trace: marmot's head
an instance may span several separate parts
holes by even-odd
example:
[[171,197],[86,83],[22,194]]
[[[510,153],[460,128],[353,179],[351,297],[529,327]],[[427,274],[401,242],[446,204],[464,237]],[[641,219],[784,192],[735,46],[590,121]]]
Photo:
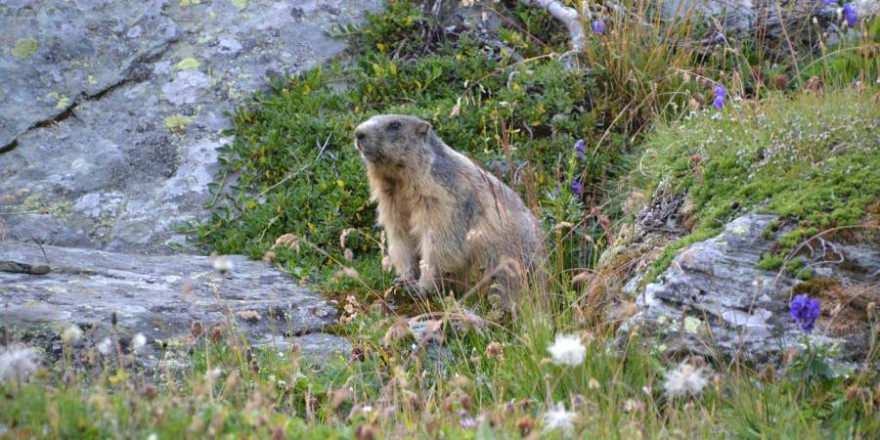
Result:
[[426,148],[431,130],[430,123],[415,117],[400,115],[377,115],[360,124],[355,131],[355,143],[362,156],[367,163],[376,166],[402,166],[423,163],[430,152],[430,148]]

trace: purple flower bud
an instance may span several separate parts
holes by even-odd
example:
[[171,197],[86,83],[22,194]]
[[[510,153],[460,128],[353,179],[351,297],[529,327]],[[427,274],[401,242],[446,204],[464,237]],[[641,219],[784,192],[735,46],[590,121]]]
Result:
[[718,109],[722,109],[723,108],[725,104],[725,100],[723,96],[716,96],[713,101],[713,106]]
[[460,423],[461,426],[465,428],[474,428],[478,426],[478,424],[476,420],[472,417],[463,417],[459,419]]
[[828,5],[835,6],[838,4],[838,0],[825,0],[825,2],[824,3]]
[[578,159],[582,159],[584,157],[585,149],[585,145],[583,140],[579,140],[575,143],[574,148]]
[[798,295],[790,302],[790,315],[799,325],[803,332],[810,334],[813,331],[816,319],[821,315],[821,302],[817,300],[812,300],[806,295]]
[[597,19],[592,22],[591,27],[592,31],[595,33],[600,34],[604,33],[605,29],[605,25],[603,21],[601,19]]
[[854,28],[858,21],[858,17],[857,13],[853,7],[851,3],[848,3],[843,6],[843,15],[845,20],[850,28]]
[[726,98],[727,94],[727,90],[723,85],[719,84],[714,88],[714,95],[717,97]]
[[574,193],[579,196],[581,195],[583,191],[583,187],[581,183],[576,180],[571,183],[571,188]]

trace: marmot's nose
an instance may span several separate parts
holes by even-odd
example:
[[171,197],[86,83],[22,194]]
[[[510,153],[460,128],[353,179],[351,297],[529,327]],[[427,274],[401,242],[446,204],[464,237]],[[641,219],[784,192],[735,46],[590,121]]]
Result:
[[358,128],[355,132],[355,136],[357,140],[363,140],[366,136],[366,134],[362,131],[359,129]]

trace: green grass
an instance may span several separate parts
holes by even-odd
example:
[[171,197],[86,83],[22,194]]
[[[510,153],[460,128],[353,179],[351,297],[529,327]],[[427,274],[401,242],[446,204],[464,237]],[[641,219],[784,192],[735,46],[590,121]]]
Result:
[[[0,424],[10,438],[145,438],[154,433],[159,438],[353,438],[356,430],[373,429],[377,438],[520,438],[520,426],[532,424],[539,438],[561,438],[561,431],[545,430],[543,415],[557,401],[577,412],[574,438],[875,438],[880,432],[876,398],[880,397],[875,355],[866,359],[864,368],[850,377],[805,380],[795,371],[801,355],[778,371],[753,372],[747,365],[709,364],[712,373],[702,393],[694,397],[669,397],[663,385],[677,361],[663,357],[650,339],[636,332],[615,341],[607,329],[576,330],[577,311],[557,298],[555,315],[523,302],[521,318],[510,327],[468,325],[452,300],[439,309],[440,336],[451,352],[439,357],[419,340],[393,330],[401,323],[393,313],[361,312],[339,328],[363,354],[358,360],[345,353],[332,360],[311,364],[296,351],[250,350],[226,329],[222,339],[168,347],[164,359],[189,359],[189,367],[152,374],[118,368],[117,356],[72,352],[86,362],[76,372],[57,362],[25,384],[0,384]],[[565,330],[579,334],[586,347],[585,360],[575,367],[552,364],[547,349],[556,334]]]

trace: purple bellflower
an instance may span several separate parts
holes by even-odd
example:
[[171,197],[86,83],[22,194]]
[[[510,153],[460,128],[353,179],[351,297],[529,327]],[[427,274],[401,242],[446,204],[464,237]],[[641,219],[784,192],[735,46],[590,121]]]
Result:
[[719,84],[713,90],[715,96],[713,102],[713,106],[719,109],[724,108],[725,102],[727,95],[727,89],[723,85]]
[[858,16],[856,11],[851,3],[848,3],[843,6],[843,16],[847,24],[850,28],[854,28],[858,21]]
[[818,300],[812,300],[806,295],[798,295],[790,302],[790,315],[800,326],[803,331],[808,334],[812,332],[814,328],[816,319],[821,315],[821,302]]
[[574,148],[575,152],[576,150],[576,156],[579,160],[584,158],[585,150],[585,145],[583,140],[579,140],[575,143]]

